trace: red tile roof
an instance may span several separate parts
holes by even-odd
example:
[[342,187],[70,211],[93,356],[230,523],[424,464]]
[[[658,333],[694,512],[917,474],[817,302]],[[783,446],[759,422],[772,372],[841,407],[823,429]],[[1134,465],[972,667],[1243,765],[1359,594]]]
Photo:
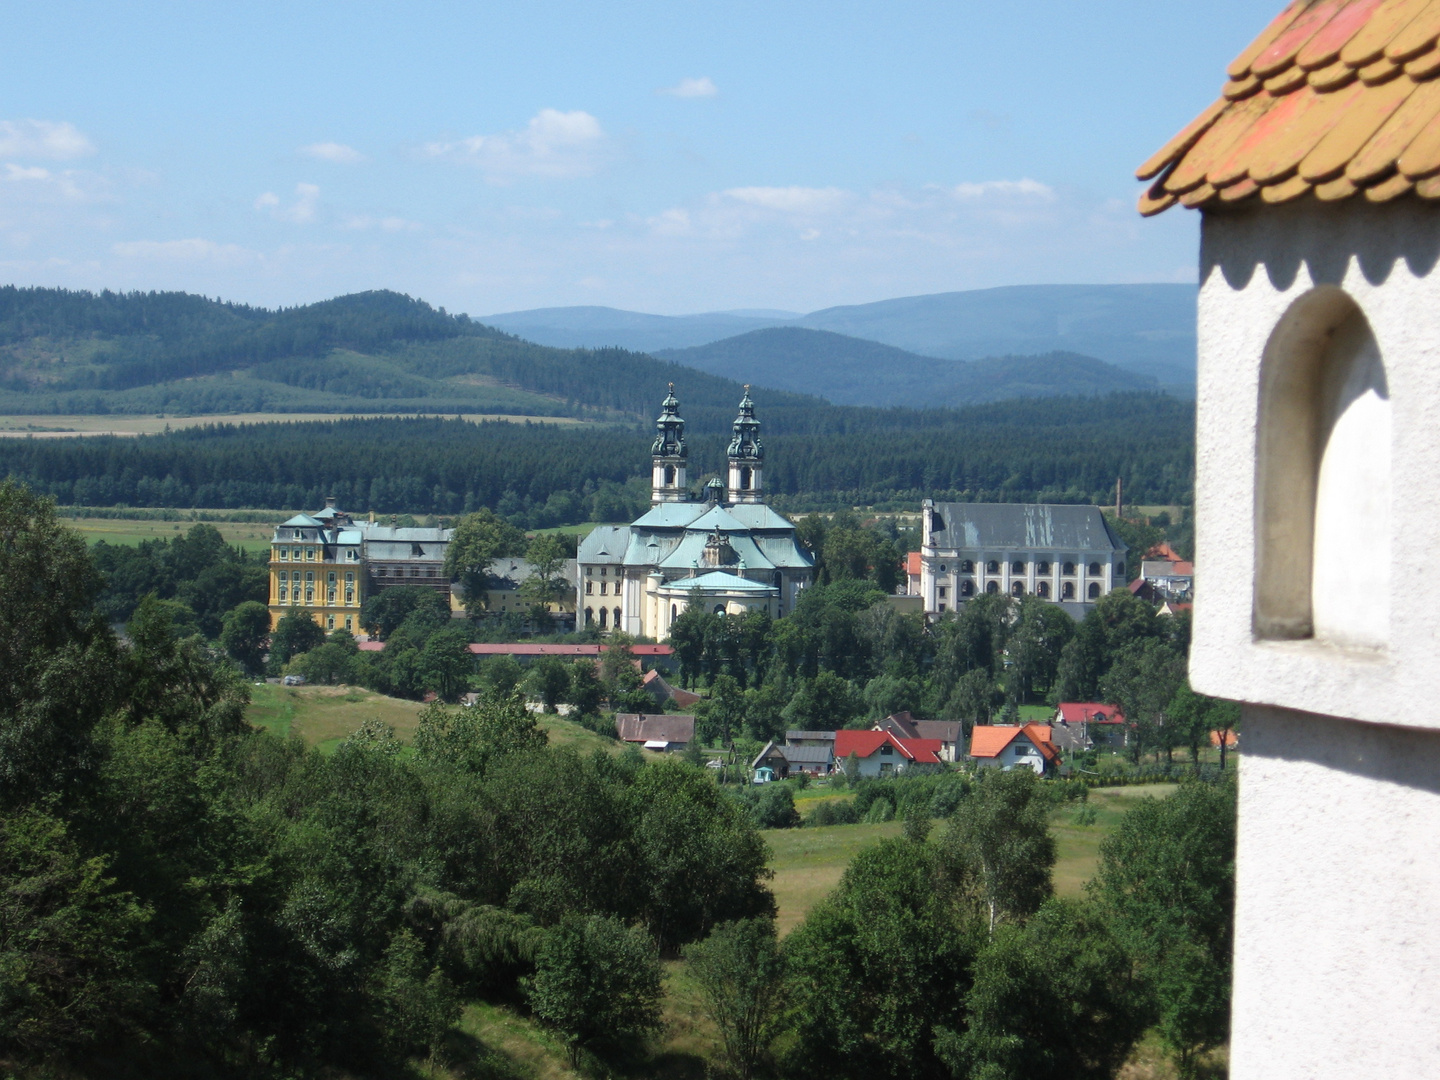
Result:
[[874,731],[841,730],[836,732],[834,755],[837,761],[845,759],[853,752],[860,758],[869,758],[888,742],[899,750],[903,757],[920,764],[939,764],[943,745],[940,739],[912,739],[898,738],[888,732]]
[[[1225,734],[1225,744],[1227,748],[1235,748],[1238,744],[1238,734],[1232,730],[1228,730]],[[1218,748],[1220,744],[1221,733],[1217,730],[1213,730],[1209,732],[1210,742],[1212,746]]]
[[1067,724],[1096,723],[1123,724],[1125,719],[1118,706],[1101,703],[1087,702],[1061,702],[1058,706],[1059,715]]
[[[512,656],[573,656],[596,657],[609,650],[611,646],[598,644],[479,643],[471,643],[466,648],[473,654],[479,656],[507,655]],[[672,646],[653,644],[633,644],[628,647],[634,657],[670,657],[673,653]],[[384,647],[384,642],[368,641],[356,643],[362,651],[381,651]]]
[[1440,6],[1431,0],[1294,0],[1231,65],[1220,97],[1136,172],[1140,180],[1156,179],[1140,201],[1141,214],[1157,214],[1178,202],[1192,208],[1227,205],[1257,198],[1267,203],[1282,203],[1310,195],[1327,202],[1360,196],[1381,203],[1412,191],[1425,199],[1440,199]]
[[917,576],[921,574],[921,555],[919,551],[908,553],[906,559],[906,569],[907,575]]
[[625,714],[615,715],[618,738],[623,741],[642,743],[652,741],[664,741],[670,743],[688,743],[694,740],[695,719],[693,715],[667,715]]

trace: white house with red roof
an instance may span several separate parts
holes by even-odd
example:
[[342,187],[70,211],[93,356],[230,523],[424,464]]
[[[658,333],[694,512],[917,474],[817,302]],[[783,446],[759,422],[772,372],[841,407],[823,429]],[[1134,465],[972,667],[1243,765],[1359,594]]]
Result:
[[1060,702],[1051,723],[1052,743],[1066,749],[1085,750],[1097,745],[1122,747],[1127,744],[1125,719],[1119,707],[1111,704],[1092,702]]
[[836,769],[842,769],[852,753],[856,756],[860,777],[875,777],[897,774],[918,767],[941,767],[943,745],[940,739],[911,739],[899,738],[887,731],[864,731],[842,730],[835,733],[834,763]]
[[1007,771],[1016,768],[1029,768],[1041,775],[1059,763],[1060,754],[1051,737],[1051,727],[1033,722],[1023,725],[977,725],[972,730],[970,759],[982,767],[997,767]]

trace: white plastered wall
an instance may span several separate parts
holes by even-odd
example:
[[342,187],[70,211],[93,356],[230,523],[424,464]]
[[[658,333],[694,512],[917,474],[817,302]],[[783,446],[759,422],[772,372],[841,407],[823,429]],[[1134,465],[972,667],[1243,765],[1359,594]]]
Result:
[[[1433,692],[1432,666],[1440,644],[1440,577],[1427,572],[1428,550],[1440,537],[1440,275],[1432,271],[1440,248],[1440,212],[1418,200],[1375,206],[1353,200],[1330,207],[1312,202],[1206,215],[1203,233],[1199,322],[1200,354],[1197,424],[1197,583],[1191,680],[1200,691],[1247,701],[1378,722],[1440,728],[1440,696]],[[1319,285],[1339,286],[1353,299],[1368,320],[1384,364],[1390,400],[1392,503],[1387,536],[1376,532],[1373,548],[1354,552],[1356,561],[1388,556],[1388,605],[1388,648],[1344,650],[1309,641],[1257,641],[1251,629],[1255,575],[1255,466],[1261,358],[1273,330],[1293,303]]]
[[[1198,691],[1245,702],[1242,743],[1231,1076],[1238,1080],[1440,1077],[1440,940],[1432,910],[1440,900],[1440,702],[1432,676],[1440,650],[1440,578],[1425,570],[1440,533],[1440,213],[1415,199],[1377,206],[1352,200],[1330,207],[1313,202],[1206,214],[1203,230],[1197,435],[1197,589],[1190,678]],[[1355,507],[1360,526],[1347,535],[1357,572],[1371,583],[1348,599],[1382,648],[1344,648],[1314,640],[1258,640],[1255,632],[1257,440],[1262,356],[1273,331],[1294,302],[1319,286],[1339,287],[1357,304],[1375,338],[1387,383],[1391,492],[1388,517]]]

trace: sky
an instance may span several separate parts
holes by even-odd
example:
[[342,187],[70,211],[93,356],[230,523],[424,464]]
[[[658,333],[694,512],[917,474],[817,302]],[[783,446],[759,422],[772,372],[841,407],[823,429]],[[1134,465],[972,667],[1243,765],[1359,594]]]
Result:
[[901,296],[1017,284],[1195,281],[1198,215],[1177,209],[1147,221],[1136,216],[1134,168],[1216,97],[1228,63],[1280,9],[1280,0],[1212,0],[1205,4],[829,0],[560,2],[256,3],[10,2],[0,43],[0,283],[95,289],[185,290],[274,308],[387,287],[472,316],[547,306],[602,305],[664,314],[748,309],[803,311]]

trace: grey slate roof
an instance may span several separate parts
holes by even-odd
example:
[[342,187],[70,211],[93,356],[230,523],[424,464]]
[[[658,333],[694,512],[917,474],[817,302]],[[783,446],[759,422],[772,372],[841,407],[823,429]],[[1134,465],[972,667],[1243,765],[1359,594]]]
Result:
[[581,563],[596,564],[618,564],[622,562],[632,539],[632,530],[630,526],[601,525],[592,530],[581,542],[578,548],[577,561]]
[[705,512],[707,504],[691,502],[663,502],[655,505],[632,524],[638,528],[684,528]]
[[1053,550],[1058,552],[1101,551],[1123,552],[1128,549],[1113,532],[1098,507],[1085,505],[1029,504],[941,503],[934,506],[938,519],[933,527],[934,547],[948,549],[1011,550]]
[[824,740],[831,743],[835,741],[836,732],[832,730],[787,730],[785,736],[787,743],[803,740]]
[[631,742],[664,741],[670,743],[688,743],[694,740],[695,719],[694,715],[654,715],[621,713],[614,715],[618,738],[622,741]]
[[829,764],[833,758],[833,746],[786,746],[778,747],[788,763],[795,765]]

